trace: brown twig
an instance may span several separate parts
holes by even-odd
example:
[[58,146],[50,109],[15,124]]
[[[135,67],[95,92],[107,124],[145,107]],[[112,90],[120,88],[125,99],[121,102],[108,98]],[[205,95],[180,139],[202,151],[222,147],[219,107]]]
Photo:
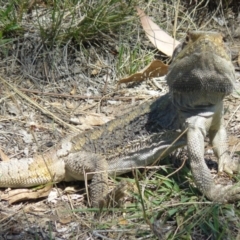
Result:
[[133,99],[138,100],[142,100],[147,98],[150,96],[141,96],[125,97],[121,97],[97,96],[93,96],[77,95],[65,94],[61,94],[49,92],[43,92],[35,90],[26,89],[20,88],[22,89],[18,89],[23,92],[27,92],[36,94],[41,95],[45,95],[55,97],[61,98],[59,97],[67,98],[84,99],[85,99],[104,100],[102,99],[111,100],[116,100],[129,101]]

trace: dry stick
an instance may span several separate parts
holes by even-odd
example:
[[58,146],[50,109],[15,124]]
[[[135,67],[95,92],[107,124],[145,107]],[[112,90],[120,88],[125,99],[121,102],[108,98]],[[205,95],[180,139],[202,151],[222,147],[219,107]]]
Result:
[[179,9],[180,0],[178,0],[175,12],[175,16],[174,23],[173,31],[174,45],[172,46],[175,46],[176,35],[177,21],[178,17]]
[[39,104],[32,100],[26,95],[20,91],[7,81],[0,76],[0,80],[7,85],[16,93],[21,97],[26,100],[33,105],[43,112],[45,114],[49,116],[55,121],[59,123],[61,125],[67,127],[72,130],[76,132],[80,132],[80,130],[69,124],[65,122],[49,111],[41,106]]
[[228,125],[232,120],[238,110],[239,110],[240,106],[240,105],[234,110],[233,115],[232,113],[229,119],[226,124],[226,128]]
[[[181,133],[167,148],[160,154],[160,156],[154,161],[155,162],[150,165],[155,165],[157,162],[161,160],[161,159],[168,150],[173,146],[174,146],[175,143],[188,131],[188,128],[187,128],[182,132]],[[174,174],[176,172],[175,170]]]
[[168,178],[176,173],[180,170],[182,169],[186,162],[187,158],[186,157],[183,161],[181,166],[179,167],[173,172],[167,175],[165,178]]
[[[206,28],[208,25],[212,20],[212,18],[213,20],[216,14],[217,14],[219,9],[221,6],[221,1],[220,4],[217,5],[217,8],[214,13],[213,11],[213,15],[212,13],[210,20],[209,18],[208,21],[204,22],[204,24],[202,24],[201,29],[206,29]],[[209,0],[208,1],[205,5],[204,7],[206,7],[209,1]],[[225,27],[227,25],[225,20],[224,23]],[[229,34],[230,36],[232,35],[230,34]],[[199,4],[198,5],[199,7]]]
[[[137,100],[141,100],[146,98],[146,96],[142,96],[124,97],[112,97],[98,96],[94,96],[76,95],[66,94],[50,93],[43,92],[35,90],[25,89],[19,89],[24,92],[28,92],[41,95],[44,95],[56,97],[74,98],[79,99],[87,99],[102,100],[103,98],[107,100],[124,100],[128,101],[133,99],[133,98]],[[109,95],[113,93],[108,94]]]

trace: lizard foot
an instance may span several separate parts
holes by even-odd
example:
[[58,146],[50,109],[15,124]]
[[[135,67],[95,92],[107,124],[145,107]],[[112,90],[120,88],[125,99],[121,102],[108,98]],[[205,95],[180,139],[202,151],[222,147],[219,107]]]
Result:
[[215,185],[214,188],[214,189],[211,190],[209,195],[208,196],[209,199],[215,202],[224,203],[230,202],[234,202],[238,200],[240,200],[240,185],[236,185],[230,186]]
[[135,192],[135,188],[134,184],[125,181],[121,181],[121,183],[117,186],[109,193],[102,199],[99,201],[99,205],[100,209],[104,207],[108,207],[107,208],[119,206],[121,205],[121,202],[123,198],[129,195],[129,192]]
[[219,172],[223,172],[223,171],[227,173],[232,174],[235,172],[239,172],[240,170],[240,161],[237,159],[231,159],[229,156],[229,159],[227,158],[223,160],[223,161],[219,163],[219,167],[218,168]]

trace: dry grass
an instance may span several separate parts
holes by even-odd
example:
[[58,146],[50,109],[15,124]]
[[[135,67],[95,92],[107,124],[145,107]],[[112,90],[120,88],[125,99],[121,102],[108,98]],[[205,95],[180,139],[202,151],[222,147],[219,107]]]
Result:
[[[0,145],[9,156],[20,156],[31,155],[37,151],[43,151],[69,133],[71,124],[74,128],[84,125],[83,129],[90,127],[86,122],[75,123],[79,117],[97,116],[101,119],[105,116],[113,116],[118,115],[133,105],[134,97],[150,98],[157,90],[150,83],[144,83],[116,90],[116,84],[119,79],[141,69],[155,57],[168,61],[162,54],[156,51],[147,40],[136,16],[134,8],[137,3],[162,28],[181,39],[189,29],[199,29],[225,31],[228,35],[228,39],[232,39],[234,27],[229,25],[231,19],[236,17],[236,1],[222,1],[218,4],[214,1],[178,1],[162,1],[155,0],[145,1],[124,1],[119,0],[89,1],[85,0],[79,1],[70,0],[58,1],[24,1],[16,0],[8,1],[0,0],[0,75],[23,93],[27,95],[40,106],[34,105],[24,97],[20,97],[8,86],[1,83],[0,130],[1,130]],[[194,186],[190,171],[187,166],[171,177],[166,177],[177,169],[168,159],[157,171],[149,171],[123,177],[138,185],[138,192],[131,193],[124,203],[123,207],[105,210],[100,215],[97,209],[87,208],[84,199],[84,186],[78,186],[77,193],[61,193],[65,185],[58,185],[60,196],[33,202],[29,202],[8,207],[5,202],[0,202],[0,239],[70,239],[154,239],[156,234],[161,239],[236,239],[240,223],[239,204],[221,204],[211,203],[201,196]],[[239,121],[233,119],[228,129],[232,134],[239,135]],[[239,101],[231,100],[231,110],[238,106]],[[33,131],[35,140],[26,143]],[[51,114],[46,117],[46,112],[41,113],[40,108],[48,110]],[[62,120],[63,124],[56,121],[56,117]],[[111,186],[115,185],[114,181],[109,181]]]

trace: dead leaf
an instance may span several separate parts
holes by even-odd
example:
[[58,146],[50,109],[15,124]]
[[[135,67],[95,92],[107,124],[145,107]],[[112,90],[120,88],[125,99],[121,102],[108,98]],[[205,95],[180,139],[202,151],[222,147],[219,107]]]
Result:
[[137,7],[138,16],[140,17],[140,20],[143,28],[146,33],[147,36],[154,46],[159,50],[168,56],[172,56],[173,51],[176,46],[180,43],[179,41],[175,40],[169,35],[165,32],[147,16],[141,9]]
[[76,93],[76,86],[74,85],[72,90],[70,91],[70,95],[75,95]]
[[78,189],[74,188],[76,187],[70,186],[72,187],[69,186],[64,189],[64,193],[69,194],[75,193],[78,192]]
[[149,65],[139,72],[131,75],[131,76],[124,78],[118,81],[118,84],[141,81],[155,77],[158,77],[166,75],[168,70],[168,65],[164,64],[162,61],[158,60],[153,60]]
[[119,225],[125,225],[129,224],[129,221],[127,219],[123,218],[121,218],[118,222]]
[[1,149],[0,147],[0,156],[3,162],[4,161],[9,161],[10,160],[8,156],[6,155],[5,154]]
[[66,101],[66,107],[69,109],[74,109],[75,108],[75,104],[69,101]]
[[1,199],[9,202],[9,204],[11,204],[20,201],[28,200],[32,199],[36,199],[48,196],[49,192],[51,191],[52,185],[48,185],[44,187],[44,188],[36,190],[26,189],[15,189],[10,191],[6,193],[1,194]]
[[91,126],[99,126],[104,124],[113,119],[112,117],[107,117],[103,115],[98,115],[100,116],[94,115],[87,115],[89,116],[79,117],[79,119],[80,123],[85,124],[87,124]]

